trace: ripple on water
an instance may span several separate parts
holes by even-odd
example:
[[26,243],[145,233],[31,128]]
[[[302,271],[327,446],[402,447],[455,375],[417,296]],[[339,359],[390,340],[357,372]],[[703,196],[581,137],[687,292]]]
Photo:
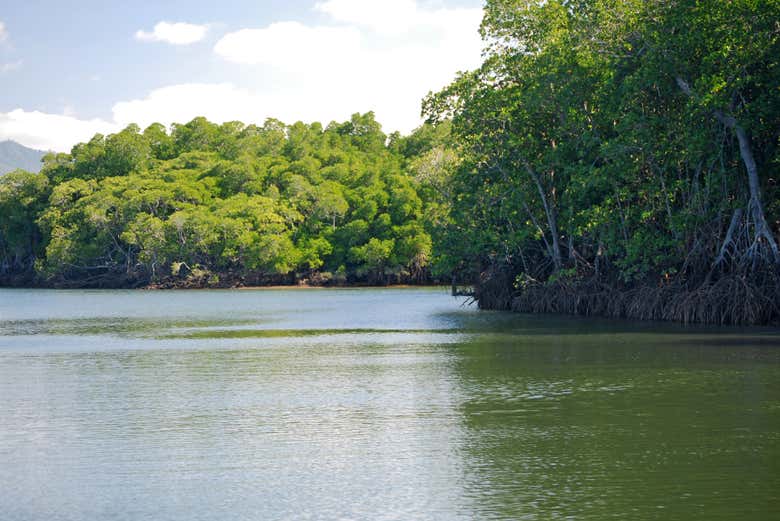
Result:
[[474,312],[439,290],[268,292],[0,292],[0,520],[273,519],[637,519],[771,519],[780,508],[780,335],[773,331],[691,330],[664,326]]

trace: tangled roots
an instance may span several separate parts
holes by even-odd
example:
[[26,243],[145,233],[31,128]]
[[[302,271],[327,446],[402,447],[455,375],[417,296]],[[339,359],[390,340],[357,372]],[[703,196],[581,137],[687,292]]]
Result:
[[489,301],[479,303],[483,308],[506,309],[528,313],[552,313],[646,320],[674,321],[688,324],[749,325],[761,325],[780,323],[780,284],[776,276],[758,279],[741,275],[727,275],[713,282],[707,282],[691,290],[680,283],[654,287],[646,286],[630,289],[618,289],[596,281],[538,283],[526,284],[522,290],[514,294],[506,308],[491,305],[504,302],[505,296],[491,285],[487,286]]

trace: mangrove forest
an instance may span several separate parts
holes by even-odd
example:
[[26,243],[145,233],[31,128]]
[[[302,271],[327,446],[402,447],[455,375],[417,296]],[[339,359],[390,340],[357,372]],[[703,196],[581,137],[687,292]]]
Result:
[[483,63],[421,101],[426,123],[409,135],[385,134],[372,113],[357,114],[344,123],[212,123],[201,117],[185,124],[136,126],[74,146],[69,154],[47,154],[40,174],[18,171],[0,177],[0,284],[58,287],[216,287],[304,283],[322,285],[456,282],[474,287],[474,297],[482,308],[720,324],[769,324],[780,319],[780,0],[487,0],[481,30],[484,43]]

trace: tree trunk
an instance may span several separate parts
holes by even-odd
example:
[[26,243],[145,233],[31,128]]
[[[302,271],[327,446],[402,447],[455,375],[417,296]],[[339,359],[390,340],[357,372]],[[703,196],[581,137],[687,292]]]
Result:
[[[712,112],[718,121],[735,132],[739,143],[740,155],[746,168],[748,176],[748,183],[750,194],[749,211],[755,222],[755,236],[756,242],[762,239],[766,241],[775,263],[780,263],[780,250],[769,226],[766,220],[761,199],[761,194],[758,170],[753,154],[750,140],[745,130],[734,117],[719,110]],[[678,76],[676,81],[681,90],[689,97],[694,97],[692,90],[686,81]]]
[[746,167],[748,175],[750,194],[750,203],[749,207],[754,218],[756,229],[756,237],[765,239],[772,253],[774,262],[780,263],[780,251],[770,228],[766,220],[762,203],[758,171],[746,131],[739,125],[733,117],[727,116],[722,116],[723,121],[730,120],[739,142],[741,156]]
[[729,249],[734,242],[734,235],[742,218],[742,208],[735,209],[733,216],[725,238],[723,242],[718,256],[713,264],[713,269],[724,262]]
[[540,178],[527,161],[524,161],[525,168],[535,183],[537,187],[545,212],[547,218],[548,224],[552,238],[552,253],[554,265],[557,271],[562,268],[562,259],[560,245],[560,240],[557,225],[557,220],[554,209],[551,206],[546,195]]
[[[560,247],[560,242],[558,233],[556,216],[553,209],[549,204],[540,179],[528,162],[524,160],[523,163],[530,176],[534,181],[539,192],[548,223],[552,239],[552,244],[548,243],[546,236],[542,231],[542,237],[549,254],[553,261],[556,271],[562,269],[562,259]],[[497,165],[494,167],[500,172],[507,183],[511,185],[511,180],[504,169]],[[541,229],[527,204],[523,201],[524,206],[532,221],[537,228]]]

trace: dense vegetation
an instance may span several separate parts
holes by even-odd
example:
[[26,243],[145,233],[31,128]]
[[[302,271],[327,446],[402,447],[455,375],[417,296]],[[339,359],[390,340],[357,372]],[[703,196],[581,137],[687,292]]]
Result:
[[38,283],[52,285],[199,285],[287,282],[380,283],[427,281],[452,274],[474,284],[481,307],[714,323],[767,323],[780,320],[780,182],[780,0],[487,0],[483,25],[485,63],[422,102],[429,122],[408,137],[385,136],[371,114],[357,115],[344,124],[287,126],[271,119],[261,127],[236,123],[215,125],[201,118],[169,130],[155,124],[143,131],[135,127],[76,146],[70,154],[48,155],[40,175],[16,171],[0,180],[0,276],[5,283]]
[[454,139],[462,163],[451,171],[453,204],[447,256],[467,262],[462,269],[479,278],[478,299],[483,307],[718,323],[764,323],[780,319],[778,232],[780,228],[780,147],[780,1],[771,0],[487,0],[482,30],[486,48],[484,64],[425,101],[425,109],[432,120],[452,119]]
[[[296,281],[385,283],[429,281],[432,241],[426,225],[425,181],[417,181],[406,166],[409,161],[399,150],[425,146],[418,139],[413,147],[397,135],[388,140],[370,112],[340,124],[286,125],[271,119],[261,127],[234,122],[216,126],[201,117],[168,131],[158,123],[142,131],[134,125],[112,136],[97,135],[89,142],[76,145],[70,154],[46,155],[41,173],[12,172],[0,180],[0,272],[6,283],[64,286],[194,286],[283,283]],[[433,203],[430,215],[437,215]]]

